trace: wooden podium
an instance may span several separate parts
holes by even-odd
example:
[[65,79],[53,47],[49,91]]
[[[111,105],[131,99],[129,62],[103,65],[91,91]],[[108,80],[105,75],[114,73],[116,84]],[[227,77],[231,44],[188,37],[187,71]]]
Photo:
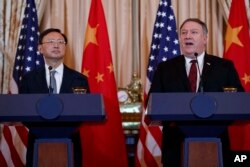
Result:
[[101,94],[53,94],[49,95],[43,94],[19,94],[17,95],[0,95],[0,122],[25,122],[25,124],[29,129],[29,133],[33,133],[37,138],[34,145],[33,166],[35,167],[45,166],[47,167],[58,166],[73,167],[73,161],[72,142],[70,138],[72,134],[81,123],[87,121],[103,121],[105,118],[105,114],[103,100]]
[[[151,93],[148,105],[147,117],[152,121],[176,121],[180,122],[180,127],[186,136],[184,147],[184,167],[208,166],[211,167],[215,166],[219,167],[223,167],[221,143],[220,138],[216,138],[227,126],[229,121],[240,120],[250,120],[250,110],[249,112],[250,105],[249,101],[250,97],[250,93],[211,93],[205,92],[207,93]],[[202,122],[202,125],[197,126],[196,122]],[[211,122],[215,123],[211,127]]]

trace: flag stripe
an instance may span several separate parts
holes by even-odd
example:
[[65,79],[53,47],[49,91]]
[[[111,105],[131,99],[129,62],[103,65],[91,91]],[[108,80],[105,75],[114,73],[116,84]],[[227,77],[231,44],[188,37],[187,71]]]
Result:
[[18,126],[10,126],[10,131],[12,135],[12,140],[14,147],[15,145],[15,149],[17,152],[18,156],[22,162],[22,164],[25,164],[26,162],[27,143],[22,143],[24,142],[22,141],[27,142],[28,130],[25,126],[21,125],[16,125]]
[[11,155],[8,143],[7,143],[5,138],[5,134],[3,133],[1,140],[0,146],[1,152],[1,156],[2,154],[3,159],[1,159],[1,165],[4,164],[6,164],[6,166],[10,166],[10,167],[14,166],[13,161],[12,163]]
[[25,141],[25,139],[28,135],[28,128],[27,128],[24,126],[18,125],[20,126],[15,126],[17,132],[20,137],[20,139],[26,148],[28,144],[26,139]]
[[3,155],[1,151],[0,154],[0,161],[1,167],[7,167],[7,164]]
[[162,130],[161,126],[152,126],[154,127],[150,127],[150,131],[151,137],[152,135],[155,140],[155,143],[156,141],[158,145],[161,145],[162,138],[161,131]]
[[[8,145],[10,152],[11,159],[8,163],[7,161],[9,167],[10,166],[13,164],[10,162],[12,161],[14,166],[24,166],[23,163],[20,158],[16,149],[13,141],[15,141],[16,137],[16,132],[15,128],[13,128],[10,126],[4,126],[3,131],[4,137],[7,145]],[[4,152],[3,153],[4,155]]]

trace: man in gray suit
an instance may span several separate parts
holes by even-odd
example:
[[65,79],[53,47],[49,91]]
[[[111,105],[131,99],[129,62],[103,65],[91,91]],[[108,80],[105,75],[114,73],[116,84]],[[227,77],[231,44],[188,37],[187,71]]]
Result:
[[[42,32],[39,39],[39,44],[38,49],[43,55],[45,61],[45,65],[42,68],[34,70],[24,76],[22,80],[19,88],[19,92],[23,94],[26,93],[73,93],[73,88],[80,87],[86,90],[86,93],[89,93],[89,88],[88,84],[87,77],[80,73],[70,68],[63,64],[65,53],[66,48],[67,40],[66,36],[58,29],[51,28]],[[74,159],[76,167],[81,166],[81,153],[80,136],[78,131],[77,133],[73,134],[72,138],[74,145]],[[28,146],[26,159],[27,161],[27,166],[32,166],[33,148],[34,141],[37,137],[33,134],[29,133]],[[55,79],[55,86],[52,90],[51,86],[51,71],[55,71],[54,77]],[[25,125],[29,127],[34,126],[40,126],[34,123],[30,123],[26,122]],[[62,126],[66,126],[64,122]],[[44,123],[43,126],[47,126]]]
[[[167,61],[159,64],[155,73],[153,81],[150,89],[150,93],[155,92],[196,92],[201,90],[205,92],[223,92],[223,87],[235,87],[239,91],[244,91],[235,68],[231,61],[207,54],[205,50],[208,39],[208,30],[206,24],[200,20],[195,18],[191,18],[184,21],[180,28],[179,36],[182,55]],[[181,144],[185,136],[179,128],[177,122],[165,122],[163,125],[162,157],[163,166],[170,167],[177,167],[181,166]],[[188,76],[191,71],[191,61],[195,61],[197,75],[195,76],[196,82],[192,87]],[[224,160],[229,148],[229,144],[226,132],[221,135],[224,154],[223,153]],[[201,73],[199,76],[199,70]]]

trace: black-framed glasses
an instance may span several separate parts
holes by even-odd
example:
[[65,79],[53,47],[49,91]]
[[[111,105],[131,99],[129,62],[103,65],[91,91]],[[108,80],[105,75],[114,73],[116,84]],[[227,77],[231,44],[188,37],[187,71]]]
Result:
[[42,44],[47,44],[52,45],[56,44],[60,45],[64,45],[67,43],[62,39],[57,39],[59,40],[54,39],[50,39],[46,41],[41,43]]

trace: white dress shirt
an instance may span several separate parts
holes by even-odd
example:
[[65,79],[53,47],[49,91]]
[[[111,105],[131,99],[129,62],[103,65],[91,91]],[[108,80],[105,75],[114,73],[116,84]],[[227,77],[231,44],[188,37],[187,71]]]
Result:
[[[202,73],[204,63],[204,59],[205,53],[204,51],[203,53],[197,56],[197,60],[199,65],[199,69],[196,63],[197,73],[197,80],[196,89],[196,93],[198,90],[200,81],[200,77]],[[194,60],[188,57],[184,56],[185,58],[185,63],[187,75],[188,77],[191,66],[192,63],[189,62],[192,60]]]
[[[56,71],[55,76],[57,88],[56,92],[59,93],[60,93],[61,83],[62,85],[63,72],[64,66],[65,65],[61,64],[55,69],[51,69]],[[45,63],[46,78],[47,84],[49,88],[50,82],[50,77],[49,66],[46,64]]]

